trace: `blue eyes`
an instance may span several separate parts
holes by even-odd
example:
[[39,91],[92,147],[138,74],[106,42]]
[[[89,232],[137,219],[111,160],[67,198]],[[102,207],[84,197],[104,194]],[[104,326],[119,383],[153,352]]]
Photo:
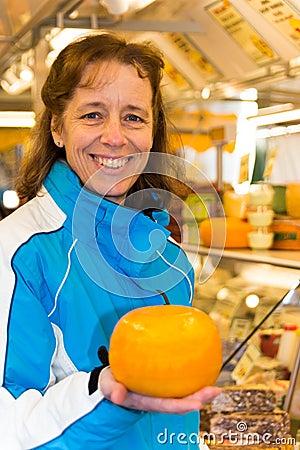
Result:
[[[129,115],[125,116],[123,120],[124,120],[127,122],[132,122],[136,123],[140,122],[143,123],[144,121],[142,118],[134,114],[127,114]],[[103,117],[100,113],[96,112],[90,112],[92,113],[88,113],[83,116],[84,119],[96,120],[100,120],[104,118]]]
[[100,116],[98,115],[100,114],[96,113],[92,112],[94,113],[89,113],[84,115],[84,118],[92,119],[96,119]]
[[129,114],[131,115],[127,116],[127,120],[136,122],[141,121],[143,120],[139,117],[133,114]]

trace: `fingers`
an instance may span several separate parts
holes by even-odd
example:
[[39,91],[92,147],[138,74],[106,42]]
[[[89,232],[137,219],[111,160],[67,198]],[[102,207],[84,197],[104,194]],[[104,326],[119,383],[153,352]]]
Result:
[[99,386],[104,396],[111,401],[116,404],[127,408],[151,412],[160,412],[168,414],[184,414],[188,412],[199,410],[207,403],[220,394],[220,389],[216,387],[206,387],[189,396],[182,398],[164,398],[152,397],[129,391],[121,384],[116,381],[113,376],[109,367],[107,367],[100,373]]
[[125,406],[124,404],[127,397],[128,392],[125,386],[124,386],[115,380],[112,374],[110,367],[109,366],[101,371],[99,378],[98,384],[99,388],[104,396],[106,398],[115,404]]
[[132,392],[128,392],[126,399],[122,405],[126,407],[144,411],[153,412],[160,412],[168,414],[184,414],[188,412],[199,410],[203,406],[203,402],[196,398],[182,398],[178,399],[172,398],[159,398],[146,396],[142,395]]
[[205,388],[190,396],[183,398],[159,398],[142,395],[134,392],[128,391],[124,388],[123,393],[121,390],[120,385],[115,387],[115,391],[111,396],[111,400],[118,404],[128,408],[151,412],[162,412],[168,414],[184,414],[188,412],[199,410],[207,403],[217,396],[220,392],[220,388],[210,387]]
[[221,389],[217,387],[213,386],[207,386],[188,397],[188,398],[197,399],[202,403],[202,407],[207,403],[209,403],[216,397],[221,393]]

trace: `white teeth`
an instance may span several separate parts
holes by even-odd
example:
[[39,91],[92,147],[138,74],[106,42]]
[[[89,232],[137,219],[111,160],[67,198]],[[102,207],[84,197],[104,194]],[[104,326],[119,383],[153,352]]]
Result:
[[94,155],[93,157],[97,162],[105,167],[110,168],[118,168],[122,167],[128,162],[128,158],[124,158],[126,157],[116,159],[110,158],[104,158]]

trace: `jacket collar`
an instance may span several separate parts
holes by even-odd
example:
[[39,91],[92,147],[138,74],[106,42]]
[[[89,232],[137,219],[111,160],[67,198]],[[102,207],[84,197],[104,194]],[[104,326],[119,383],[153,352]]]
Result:
[[77,175],[73,172],[65,161],[58,161],[53,166],[44,183],[47,190],[59,207],[67,216],[64,226],[71,231],[74,239],[90,248],[93,254],[101,253],[108,264],[117,264],[120,268],[126,265],[127,271],[129,263],[131,273],[139,274],[143,263],[154,261],[157,257],[157,251],[163,252],[170,232],[158,223],[160,216],[165,225],[165,215],[157,214],[154,221],[139,211],[109,201],[83,188]]

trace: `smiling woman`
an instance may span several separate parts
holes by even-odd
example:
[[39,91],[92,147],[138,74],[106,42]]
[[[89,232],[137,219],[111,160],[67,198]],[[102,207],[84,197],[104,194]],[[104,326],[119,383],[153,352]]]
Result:
[[[0,341],[0,425],[1,449],[52,449],[159,450],[160,446],[157,437],[162,428],[174,434],[184,431],[188,434],[199,432],[199,408],[218,394],[219,390],[209,386],[183,398],[158,398],[131,391],[115,379],[108,364],[108,356],[110,337],[117,321],[130,310],[150,305],[181,304],[190,307],[193,291],[193,269],[183,250],[169,238],[168,214],[165,209],[169,196],[175,191],[169,175],[163,168],[170,162],[165,112],[160,89],[163,61],[160,52],[148,43],[129,43],[114,33],[107,32],[88,36],[68,45],[59,55],[51,68],[42,90],[42,97],[45,107],[33,132],[30,148],[23,160],[17,187],[23,205],[0,222],[0,328],[3,332]],[[131,208],[128,199],[133,199]]]
[[[144,168],[148,158],[144,158],[144,165],[137,164],[137,159],[133,156],[150,152],[153,136],[152,89],[148,78],[141,78],[134,67],[113,62],[98,64],[89,64],[83,73],[82,81],[76,89],[65,110],[61,126],[56,124],[60,120],[54,116],[52,120],[52,134],[54,141],[65,147],[66,159],[70,166],[78,175],[82,183],[87,185],[91,190],[117,203],[122,202]],[[92,177],[98,171],[97,176]]]
[[[82,144],[85,148],[85,152],[100,158],[111,159],[131,153],[136,153],[137,149],[131,152],[134,143],[124,141],[132,139],[133,134],[137,136],[137,146],[141,139],[145,140],[138,152],[150,152],[166,153],[170,152],[167,134],[166,117],[160,87],[164,64],[161,53],[149,42],[141,44],[127,43],[124,38],[112,33],[103,33],[86,38],[81,38],[65,48],[52,66],[48,77],[42,89],[42,99],[46,107],[32,137],[32,144],[22,167],[17,185],[20,198],[25,201],[34,197],[41,187],[44,179],[56,160],[69,158],[71,153],[70,138],[66,141],[66,122],[77,129],[85,128],[87,134],[96,135],[102,119],[102,141],[100,145],[99,134],[95,140],[99,144],[96,151],[89,149],[91,142],[87,136]],[[141,175],[133,187],[133,191],[155,186],[178,194],[178,188],[171,179],[156,173],[151,175]],[[92,173],[90,168],[82,167],[82,180],[84,184]],[[107,108],[108,96],[114,92],[114,104]],[[117,143],[119,155],[112,156],[112,148],[116,148]],[[109,137],[107,133],[107,125],[109,125]],[[126,129],[128,136],[122,135]],[[118,120],[114,121],[117,113]],[[85,99],[80,97],[84,93]],[[121,76],[126,76],[123,81]]]

